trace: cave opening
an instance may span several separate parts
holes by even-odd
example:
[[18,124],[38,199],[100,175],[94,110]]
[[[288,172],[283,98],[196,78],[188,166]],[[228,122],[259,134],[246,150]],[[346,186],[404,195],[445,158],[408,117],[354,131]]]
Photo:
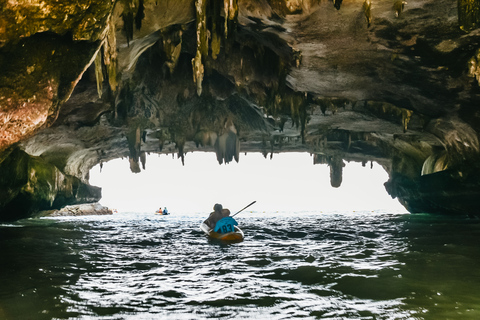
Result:
[[297,213],[306,212],[317,213],[338,212],[407,213],[406,209],[396,199],[392,199],[387,193],[383,184],[388,180],[388,173],[376,162],[361,163],[357,162],[346,162],[344,166],[341,185],[336,189],[331,186],[331,167],[326,164],[314,164],[314,156],[305,152],[292,152],[276,154],[270,159],[259,153],[242,154],[241,161],[219,165],[214,152],[192,152],[185,155],[183,165],[177,154],[150,154],[146,156],[146,170],[134,174],[130,171],[128,159],[115,159],[92,168],[90,172],[90,184],[102,187],[102,195],[101,204],[121,212],[138,212],[152,213],[160,207],[167,207],[170,212],[185,214],[205,214],[211,211],[213,204],[219,202],[235,211],[256,199],[257,203],[248,210],[259,213]]

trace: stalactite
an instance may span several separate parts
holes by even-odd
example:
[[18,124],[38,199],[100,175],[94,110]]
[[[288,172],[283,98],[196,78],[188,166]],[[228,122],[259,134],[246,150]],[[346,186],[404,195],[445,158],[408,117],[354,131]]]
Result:
[[335,188],[336,188],[340,187],[342,182],[343,168],[345,165],[341,156],[334,156],[329,159],[328,160],[328,164],[330,168],[330,178],[331,186]]
[[392,104],[386,102],[368,101],[365,104],[365,108],[377,116],[391,121],[399,122],[401,121],[404,132],[408,129],[408,124],[413,114],[413,111],[403,108],[398,107]]
[[166,61],[165,63],[169,69],[171,75],[173,73],[175,68],[176,68],[181,51],[182,45],[183,28],[179,30],[170,31],[163,35],[163,46],[164,52],[166,56]]
[[480,86],[480,62],[479,64],[480,58],[480,49],[477,49],[477,50],[474,56],[471,58],[470,59],[468,63],[468,74],[470,77],[474,77],[477,81]]
[[105,40],[103,44],[103,51],[104,63],[106,67],[107,71],[108,79],[110,89],[114,94],[116,91],[118,86],[117,77],[117,52],[116,41],[115,28],[113,20],[113,16],[112,14],[108,20],[108,28]]
[[212,59],[216,60],[219,53],[221,49],[221,39],[222,41],[221,32],[221,23],[219,23],[221,18],[221,3],[219,0],[210,1],[211,9],[211,28],[210,32],[211,36],[210,44]]
[[202,85],[204,73],[204,67],[202,61],[202,56],[200,50],[197,50],[196,55],[194,59],[192,59],[193,73],[193,79],[196,84],[197,90],[197,94],[199,97],[202,93]]
[[126,35],[127,43],[129,47],[129,41],[133,39],[134,27],[138,30],[141,28],[142,22],[145,16],[144,11],[144,5],[143,0],[119,0],[123,5],[123,11],[121,15],[123,22],[123,29]]
[[293,48],[292,49],[292,55],[295,62],[295,67],[298,68],[299,68],[302,62],[302,52],[300,50]]
[[199,49],[202,55],[206,57],[208,54],[208,40],[207,17],[207,8],[208,0],[196,0],[196,9],[197,29],[196,33],[197,37],[197,50]]
[[207,0],[196,0],[195,4],[196,12],[196,23],[197,49],[196,54],[194,59],[192,59],[193,75],[194,82],[196,83],[197,89],[197,95],[200,96],[202,92],[202,85],[204,74],[204,60],[208,53],[207,23],[207,15],[206,11],[207,7]]
[[143,0],[139,0],[138,7],[138,9],[135,16],[135,26],[137,30],[140,30],[142,25],[142,20],[143,20],[145,16],[144,9],[144,2]]
[[342,2],[344,1],[342,0],[333,0],[334,6],[337,10],[340,10]]
[[229,8],[230,0],[224,0],[224,18],[225,16],[224,25],[224,31],[225,39],[227,39],[228,33],[228,24]]
[[404,133],[407,131],[408,125],[411,119],[412,114],[413,116],[413,111],[405,109],[402,109],[402,121]]
[[225,19],[224,24],[225,39],[227,39],[230,32],[231,33],[232,32],[231,27],[233,27],[236,23],[236,22],[238,15],[238,0],[224,0],[224,15]]
[[[220,52],[221,44],[219,33],[220,31],[217,24],[220,14],[218,3],[214,2],[215,0],[195,0],[196,18],[196,25],[197,47],[196,54],[192,61],[193,77],[197,87],[197,95],[201,96],[202,90],[202,84],[205,70],[204,69],[205,60],[207,59],[209,51],[209,39],[212,50],[212,56],[215,60]],[[237,22],[238,12],[238,0],[223,0],[224,10],[224,19],[225,23],[224,30],[226,40],[228,37],[229,33],[232,33]],[[211,30],[208,30],[207,18],[210,18]]]
[[103,79],[102,64],[102,55],[101,50],[99,50],[96,55],[94,63],[95,63],[95,72],[97,88],[97,92],[100,99],[102,96],[103,87],[103,83],[104,77]]
[[154,137],[158,139],[159,143],[159,151],[162,151],[166,140],[169,138],[167,132],[161,129],[157,131],[156,131],[154,135]]
[[301,104],[299,108],[300,109],[299,116],[300,114],[301,133],[302,142],[304,145],[305,141],[306,125],[309,119],[307,111],[307,107],[306,96],[305,94],[305,99],[302,99]]
[[214,29],[211,42],[211,47],[212,57],[215,61],[216,60],[221,48],[221,37]]
[[123,29],[126,35],[127,42],[127,46],[129,46],[130,40],[134,39],[133,38],[133,32],[134,16],[133,12],[129,11],[122,13],[123,27]]
[[367,27],[370,27],[372,21],[371,8],[371,0],[365,0],[363,4],[363,8],[365,17],[367,23]]
[[140,160],[142,165],[142,169],[145,170],[146,170],[146,154],[145,152],[141,152],[140,155]]
[[129,156],[130,168],[133,173],[138,173],[140,172],[139,159],[141,155],[140,151],[141,147],[141,129],[138,125],[135,129],[130,130],[128,134],[127,135],[127,139],[129,150]]
[[240,146],[240,142],[237,133],[237,131],[233,123],[229,120],[225,123],[225,128],[222,134],[219,135],[215,142],[214,146],[219,164],[223,163],[227,164],[233,160],[234,158],[237,163],[239,160]]
[[327,104],[323,101],[319,101],[318,103],[320,106],[321,111],[323,115],[326,115],[327,108]]
[[334,103],[332,103],[330,104],[331,108],[332,115],[335,115],[336,114],[338,110],[338,106]]
[[290,96],[288,100],[290,100],[289,102],[290,108],[290,112],[293,123],[298,127],[300,123],[299,122],[299,106],[297,103],[296,99]]
[[268,154],[267,147],[267,137],[264,133],[262,136],[262,156],[263,154],[264,158],[266,158]]
[[207,146],[214,146],[216,142],[217,138],[217,134],[213,131],[201,130],[195,135],[194,142],[195,142],[197,147],[202,146],[202,147]]
[[457,2],[458,14],[458,18],[460,29],[467,32],[471,31],[477,28],[480,21],[480,1],[476,0],[458,0]]
[[183,137],[176,140],[175,145],[178,150],[178,154],[177,154],[180,159],[181,159],[182,165],[184,165],[185,154],[184,149],[186,141]]
[[407,3],[406,1],[398,0],[396,1],[395,1],[394,5],[395,17],[398,18],[399,18],[404,9],[404,7]]

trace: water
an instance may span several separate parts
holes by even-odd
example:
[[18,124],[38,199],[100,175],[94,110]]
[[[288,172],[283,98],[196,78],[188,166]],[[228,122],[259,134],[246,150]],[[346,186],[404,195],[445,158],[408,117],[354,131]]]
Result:
[[201,214],[160,216],[152,214],[119,213],[112,216],[99,216],[28,220],[0,226],[0,319],[329,319],[480,319],[480,222],[474,219],[413,215],[382,214],[369,212],[339,213],[258,213],[244,212],[236,217],[246,237],[244,242],[227,245],[207,239],[199,229]]

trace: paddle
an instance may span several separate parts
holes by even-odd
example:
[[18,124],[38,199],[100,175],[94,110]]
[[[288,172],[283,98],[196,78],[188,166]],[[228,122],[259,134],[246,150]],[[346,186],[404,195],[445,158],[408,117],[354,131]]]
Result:
[[257,202],[255,201],[254,201],[248,205],[230,217],[233,217],[241,212],[255,203]]

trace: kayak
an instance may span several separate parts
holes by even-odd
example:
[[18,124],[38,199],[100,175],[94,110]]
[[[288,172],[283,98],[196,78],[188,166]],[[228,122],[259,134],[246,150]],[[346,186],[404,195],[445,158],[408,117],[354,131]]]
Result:
[[170,215],[170,213],[165,213],[157,211],[156,210],[155,214],[162,215]]
[[234,226],[234,230],[233,232],[223,233],[219,233],[212,230],[208,225],[203,222],[200,226],[200,229],[207,235],[211,238],[216,239],[223,241],[234,242],[238,242],[243,241],[244,237],[244,234],[242,230],[236,226]]

